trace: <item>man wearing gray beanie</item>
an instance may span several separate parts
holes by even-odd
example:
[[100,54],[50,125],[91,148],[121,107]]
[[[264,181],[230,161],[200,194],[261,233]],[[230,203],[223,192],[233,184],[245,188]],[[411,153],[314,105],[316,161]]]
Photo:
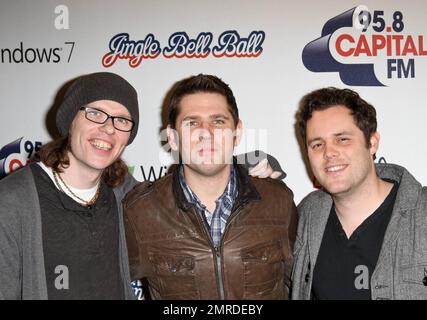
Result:
[[[126,80],[114,73],[100,72],[82,76],[76,79],[67,90],[56,115],[56,124],[60,137],[43,146],[38,153],[35,162],[0,181],[0,196],[2,203],[0,210],[0,299],[134,299],[131,283],[122,211],[122,198],[136,183],[121,158],[124,148],[133,141],[137,133],[139,120],[138,100],[136,91]],[[257,168],[258,175],[274,175],[272,168]]]
[[126,80],[114,73],[100,72],[82,76],[76,79],[67,90],[56,116],[56,124],[61,137],[43,146],[39,152],[35,162],[0,181],[0,196],[2,200],[0,211],[0,299],[134,299],[130,284],[128,259],[123,224],[121,199],[136,183],[121,158],[123,151],[134,139],[137,133],[139,117],[137,92]]

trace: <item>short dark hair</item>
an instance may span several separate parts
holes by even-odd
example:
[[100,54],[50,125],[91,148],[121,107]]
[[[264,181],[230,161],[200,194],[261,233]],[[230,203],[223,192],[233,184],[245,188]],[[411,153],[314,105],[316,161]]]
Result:
[[176,120],[178,116],[180,103],[184,96],[200,92],[217,93],[225,97],[229,108],[228,108],[233,118],[234,124],[237,125],[239,118],[238,110],[235,98],[232,91],[229,86],[219,78],[213,75],[199,74],[195,76],[191,76],[180,81],[175,85],[172,91],[169,102],[168,117],[169,125],[173,128],[175,128]]
[[322,88],[309,93],[302,98],[297,116],[297,122],[299,129],[299,131],[305,145],[306,145],[306,133],[307,121],[311,118],[314,111],[321,111],[334,106],[342,105],[350,110],[356,125],[363,133],[365,138],[366,146],[370,148],[370,139],[377,130],[376,110],[373,106],[360,97],[358,93],[349,89],[341,89],[333,87],[328,87],[326,88]]

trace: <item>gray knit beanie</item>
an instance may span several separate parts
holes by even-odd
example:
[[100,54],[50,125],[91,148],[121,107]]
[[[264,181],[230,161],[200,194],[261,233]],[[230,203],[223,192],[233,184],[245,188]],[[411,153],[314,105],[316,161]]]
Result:
[[65,94],[64,99],[57,112],[56,117],[56,125],[61,136],[68,135],[70,126],[80,108],[89,103],[101,100],[111,100],[119,103],[127,108],[135,124],[130,134],[128,145],[133,141],[137,133],[139,120],[139,114],[137,93],[133,86],[123,78],[117,74],[106,72],[100,72],[82,76],[76,79],[67,90]]

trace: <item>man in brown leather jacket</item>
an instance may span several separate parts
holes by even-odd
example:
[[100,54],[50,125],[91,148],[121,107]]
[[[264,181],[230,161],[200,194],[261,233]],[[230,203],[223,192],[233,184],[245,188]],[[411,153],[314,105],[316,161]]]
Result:
[[172,150],[179,152],[180,164],[173,173],[155,182],[143,182],[128,194],[124,202],[125,222],[132,280],[146,278],[152,299],[287,299],[289,295],[290,279],[293,260],[292,254],[297,222],[296,210],[291,190],[280,180],[252,178],[233,158],[234,147],[239,141],[242,127],[235,99],[231,90],[222,80],[214,76],[200,74],[178,82],[171,94],[169,110],[168,140]]

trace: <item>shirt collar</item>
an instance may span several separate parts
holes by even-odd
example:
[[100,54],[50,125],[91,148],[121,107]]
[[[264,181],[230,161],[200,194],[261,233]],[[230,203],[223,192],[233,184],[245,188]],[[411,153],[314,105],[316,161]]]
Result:
[[[197,206],[199,209],[206,210],[206,206],[203,204],[197,196],[191,189],[186,182],[183,173],[183,165],[181,165],[179,169],[179,182],[187,201]],[[237,182],[236,171],[233,164],[231,170],[230,177],[226,187],[223,193],[216,201],[216,203],[224,201],[224,199],[228,198],[232,201],[237,198]]]

